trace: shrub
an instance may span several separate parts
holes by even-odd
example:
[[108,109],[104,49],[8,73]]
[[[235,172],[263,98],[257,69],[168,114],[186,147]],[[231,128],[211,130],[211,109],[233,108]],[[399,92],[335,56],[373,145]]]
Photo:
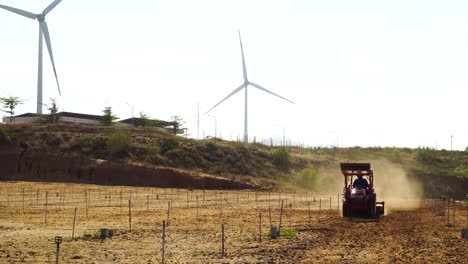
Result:
[[390,152],[390,157],[391,161],[398,163],[402,162],[401,161],[402,156],[402,152],[401,151],[397,149],[393,149],[391,153]]
[[291,164],[290,159],[290,155],[288,151],[284,148],[280,148],[273,153],[273,162],[275,166],[279,169],[284,171],[288,171],[290,167]]
[[131,137],[130,133],[122,132],[118,132],[113,135],[108,139],[107,144],[107,148],[110,154],[114,156],[123,156],[128,150],[131,145]]
[[162,154],[163,154],[167,152],[176,148],[177,146],[178,148],[178,142],[174,139],[170,137],[165,137],[167,138],[163,138],[160,143],[160,150]]
[[434,162],[436,158],[435,151],[434,149],[427,147],[418,147],[418,149],[416,151],[417,159],[420,161],[428,163]]

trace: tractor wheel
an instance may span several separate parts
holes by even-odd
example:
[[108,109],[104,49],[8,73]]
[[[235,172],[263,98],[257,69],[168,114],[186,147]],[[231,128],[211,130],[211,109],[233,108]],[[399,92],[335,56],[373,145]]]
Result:
[[368,214],[369,218],[375,219],[376,217],[376,198],[377,197],[373,196],[369,199],[368,210]]
[[348,209],[349,210],[345,205],[344,202],[342,206],[342,211],[343,217],[348,217],[349,215]]

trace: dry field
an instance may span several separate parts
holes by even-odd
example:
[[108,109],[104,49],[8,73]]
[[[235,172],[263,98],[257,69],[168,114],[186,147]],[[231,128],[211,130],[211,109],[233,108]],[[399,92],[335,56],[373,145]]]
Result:
[[[458,205],[455,225],[448,226],[444,221],[444,216],[437,216],[433,201],[422,201],[420,208],[400,211],[396,208],[376,221],[364,219],[343,219],[337,210],[338,194],[289,193],[221,190],[213,191],[89,185],[73,184],[16,182],[0,182],[0,263],[55,263],[55,236],[63,236],[63,241],[60,247],[60,263],[161,263],[162,251],[162,220],[169,220],[169,225],[166,229],[165,263],[409,263],[468,263],[468,241],[460,239],[460,230],[466,223],[466,209]],[[266,234],[270,227],[270,207],[272,226],[279,226],[281,200],[284,204],[281,230],[294,230],[295,236],[270,239]],[[115,230],[115,236],[105,240],[84,236],[96,232],[101,227]],[[225,255],[221,254],[221,224],[225,228]],[[77,207],[76,226],[72,240],[73,219]],[[129,220],[129,200],[131,200],[131,231]]]

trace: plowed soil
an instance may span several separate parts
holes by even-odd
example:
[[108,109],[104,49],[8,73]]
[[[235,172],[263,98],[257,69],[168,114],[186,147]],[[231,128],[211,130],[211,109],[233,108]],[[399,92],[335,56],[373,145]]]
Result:
[[[466,223],[466,209],[459,204],[457,208],[455,225],[451,213],[449,226],[442,216],[437,216],[433,201],[422,201],[419,208],[408,210],[394,209],[377,220],[363,219],[343,219],[337,210],[338,198],[336,194],[236,191],[205,191],[201,190],[98,186],[94,185],[18,182],[1,182],[0,190],[0,263],[55,263],[56,246],[54,242],[55,236],[62,236],[59,259],[61,263],[162,263],[162,222],[169,220],[169,225],[166,230],[165,263],[468,263],[468,241],[461,239],[460,231]],[[270,227],[270,210],[272,225],[278,227],[281,212],[281,230],[292,230],[296,235],[271,240],[266,234]],[[94,235],[100,227],[116,230],[113,237],[102,240]],[[225,251],[222,255],[221,227],[224,223]],[[75,231],[72,240],[74,210],[76,206],[77,212]],[[129,200],[131,200],[131,229],[130,231]],[[168,217],[167,212],[168,204],[170,208]]]

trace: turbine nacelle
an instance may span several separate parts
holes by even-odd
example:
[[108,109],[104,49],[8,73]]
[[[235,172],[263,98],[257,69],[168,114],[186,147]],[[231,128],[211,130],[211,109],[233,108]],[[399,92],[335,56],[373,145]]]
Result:
[[41,22],[45,21],[45,15],[43,14],[38,14],[37,13],[36,18],[39,22]]

